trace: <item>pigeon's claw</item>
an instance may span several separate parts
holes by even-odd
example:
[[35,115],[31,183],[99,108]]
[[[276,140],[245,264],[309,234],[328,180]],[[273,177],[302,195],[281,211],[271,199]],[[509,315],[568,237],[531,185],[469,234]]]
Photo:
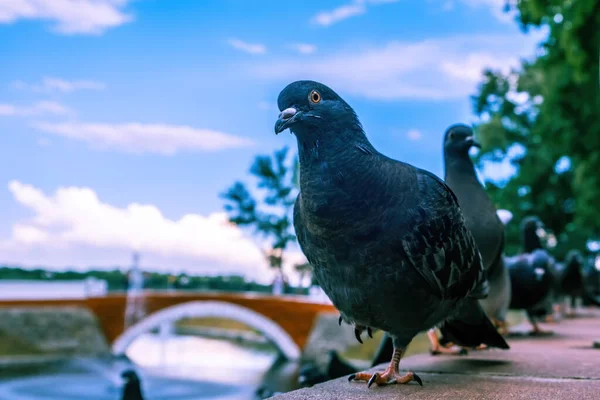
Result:
[[366,382],[369,389],[374,384],[381,386],[392,384],[406,384],[412,381],[416,381],[419,385],[423,386],[422,380],[417,374],[410,372],[402,375],[388,367],[385,371],[380,373],[378,372],[372,374],[363,372],[353,374],[349,376],[348,381],[361,381]]
[[371,338],[373,338],[372,331],[372,330],[369,326],[367,329],[368,336]]
[[354,333],[356,338],[359,343],[363,344],[363,342],[360,336],[360,335],[362,331],[357,327],[355,327]]
[[380,386],[391,384],[406,384],[414,380],[422,386],[424,386],[419,376],[412,372],[408,372],[403,375],[399,374],[399,364],[403,351],[395,348],[392,357],[392,359],[386,370],[381,373],[376,372],[372,374],[371,373],[361,372],[353,374],[348,377],[348,381],[362,381],[367,382],[368,387],[371,387],[374,383]]
[[467,349],[458,346],[452,345],[450,342],[448,347],[441,345],[438,338],[437,334],[434,329],[430,329],[427,334],[431,345],[430,353],[435,356],[436,355],[444,354],[453,355],[467,355],[468,353]]
[[495,318],[491,318],[491,320],[493,324],[497,329],[500,334],[504,336],[504,335],[508,334],[508,331],[507,322]]
[[544,330],[540,328],[538,324],[536,322],[532,322],[533,328],[533,330],[528,334],[531,336],[548,336],[553,335],[553,331]]

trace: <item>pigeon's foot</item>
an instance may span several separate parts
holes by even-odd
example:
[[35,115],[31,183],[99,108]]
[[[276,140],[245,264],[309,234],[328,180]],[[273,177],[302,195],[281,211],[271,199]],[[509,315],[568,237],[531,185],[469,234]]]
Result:
[[367,382],[368,387],[371,387],[374,383],[380,386],[392,384],[406,384],[414,380],[422,386],[423,386],[421,378],[416,374],[412,372],[408,372],[403,375],[399,374],[398,368],[402,353],[402,350],[394,349],[393,357],[387,369],[381,373],[376,372],[372,374],[363,372],[353,374],[348,377],[348,381],[362,381]]
[[493,324],[497,329],[500,334],[503,335],[503,336],[508,334],[508,326],[506,321],[499,320],[495,318],[491,318],[491,320]]
[[396,372],[392,372],[389,367],[384,372],[380,373],[377,372],[373,374],[367,373],[357,373],[349,376],[349,381],[366,381],[370,388],[374,383],[381,386],[392,384],[406,384],[414,380],[422,386],[422,381],[419,376],[412,372],[407,372],[406,374],[402,375]]
[[430,351],[431,355],[438,355],[442,354],[455,355],[464,355],[468,354],[468,349],[453,345],[452,343],[448,343],[448,346],[442,346],[439,341],[437,334],[434,329],[430,329],[427,334],[431,344],[431,348]]
[[529,335],[532,336],[548,336],[553,335],[553,331],[546,330],[542,330],[536,322],[532,323],[533,327],[532,331],[530,331]]

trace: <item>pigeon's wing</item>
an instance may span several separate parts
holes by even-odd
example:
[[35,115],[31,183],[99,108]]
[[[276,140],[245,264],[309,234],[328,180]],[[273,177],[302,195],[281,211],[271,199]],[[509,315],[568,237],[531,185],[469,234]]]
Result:
[[309,263],[313,266],[317,264],[315,258],[314,260],[313,254],[310,250],[310,246],[306,246],[306,242],[308,234],[300,209],[301,193],[297,197],[294,205],[293,214],[293,222],[296,235],[298,242],[303,253],[307,259]]
[[417,190],[415,204],[408,208],[408,220],[401,243],[404,257],[428,283],[433,294],[446,299],[464,297],[468,295],[479,298],[487,296],[487,281],[479,252],[474,240],[466,225],[455,195],[444,182],[432,173],[415,168]]

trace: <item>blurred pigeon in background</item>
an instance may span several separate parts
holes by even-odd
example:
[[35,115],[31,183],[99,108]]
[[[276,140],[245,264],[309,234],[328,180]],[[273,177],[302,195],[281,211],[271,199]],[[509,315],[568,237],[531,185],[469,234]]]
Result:
[[[490,199],[477,177],[473,163],[469,155],[469,150],[473,147],[480,147],[479,143],[475,140],[473,130],[468,126],[461,124],[456,124],[448,128],[445,133],[443,145],[444,149],[445,181],[456,195],[467,225],[474,238],[481,255],[489,284],[489,294],[487,298],[480,300],[481,306],[497,327],[506,328],[506,316],[510,302],[511,294],[510,277],[507,269],[504,264],[504,225],[498,216],[496,208]],[[443,347],[434,350],[445,351]]]
[[297,138],[300,167],[300,191],[294,207],[294,224],[301,249],[313,267],[317,281],[342,315],[343,320],[359,330],[379,329],[389,333],[393,340],[394,350],[390,366],[382,373],[359,373],[350,375],[349,379],[382,385],[394,383],[423,382],[412,372],[400,375],[399,362],[409,343],[417,333],[439,325],[454,343],[466,346],[486,345],[508,349],[507,344],[486,316],[477,300],[487,296],[488,287],[480,255],[459,208],[456,197],[443,181],[431,173],[392,159],[378,152],[368,140],[354,110],[330,88],[314,81],[297,81],[287,86],[279,95],[278,105],[281,112],[275,126],[276,134],[288,128]]
[[121,375],[125,382],[123,389],[121,400],[145,400],[142,394],[141,383],[139,378],[135,371],[130,369],[124,371]]
[[550,255],[543,247],[540,238],[543,234],[543,226],[537,217],[524,217],[521,226],[523,253],[514,257],[506,258],[506,262],[510,275],[512,290],[510,309],[517,310],[525,310],[529,320],[533,327],[531,334],[536,335],[552,333],[540,329],[538,325],[537,320],[551,313],[555,281],[553,270],[554,259]]
[[558,299],[562,305],[565,305],[565,300],[569,301],[571,311],[563,311],[563,314],[572,317],[576,316],[578,301],[585,299],[589,303],[600,306],[600,301],[588,292],[584,279],[584,275],[585,259],[579,250],[572,250],[566,255],[564,263],[556,263],[555,274],[557,279],[558,293]]

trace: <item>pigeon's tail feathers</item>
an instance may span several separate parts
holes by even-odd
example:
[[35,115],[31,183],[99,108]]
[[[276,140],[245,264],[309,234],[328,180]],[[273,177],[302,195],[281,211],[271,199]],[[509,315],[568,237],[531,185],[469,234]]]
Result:
[[443,336],[458,345],[466,347],[476,347],[482,344],[492,347],[503,349],[509,349],[509,346],[491,322],[481,307],[478,301],[472,298],[467,298],[460,306],[456,313],[450,318],[444,322],[440,329]]

